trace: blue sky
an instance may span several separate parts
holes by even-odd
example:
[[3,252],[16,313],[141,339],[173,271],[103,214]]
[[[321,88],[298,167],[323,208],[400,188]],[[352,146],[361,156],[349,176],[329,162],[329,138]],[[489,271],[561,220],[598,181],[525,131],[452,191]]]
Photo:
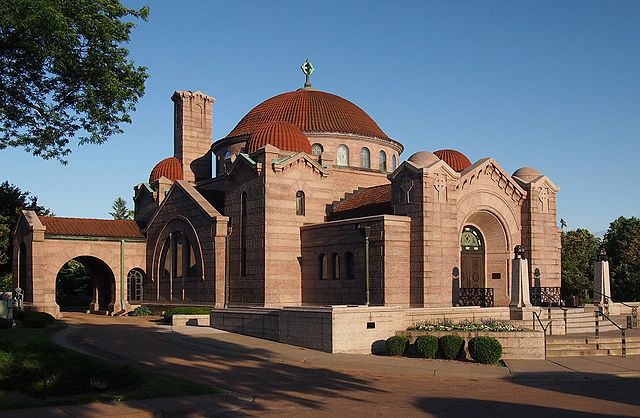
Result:
[[[572,228],[584,227],[600,233],[618,216],[640,216],[640,169],[640,2],[634,1],[371,1],[158,1],[151,3],[150,21],[140,23],[132,33],[131,54],[137,64],[147,66],[150,74],[145,97],[139,102],[131,125],[125,125],[125,133],[111,138],[106,145],[74,147],[67,166],[33,157],[18,149],[0,151],[1,178],[33,193],[59,216],[108,218],[114,198],[123,196],[132,204],[133,185],[147,180],[153,165],[172,154],[172,103],[169,98],[174,90],[200,90],[217,98],[214,108],[214,140],[224,137],[251,108],[271,96],[301,87],[305,80],[298,67],[308,57],[317,68],[312,78],[313,87],[340,95],[365,109],[388,135],[406,145],[402,160],[417,151],[453,148],[462,151],[473,161],[491,155],[510,173],[523,166],[535,166],[560,186],[558,215]],[[141,7],[146,2],[128,1],[130,7]]]

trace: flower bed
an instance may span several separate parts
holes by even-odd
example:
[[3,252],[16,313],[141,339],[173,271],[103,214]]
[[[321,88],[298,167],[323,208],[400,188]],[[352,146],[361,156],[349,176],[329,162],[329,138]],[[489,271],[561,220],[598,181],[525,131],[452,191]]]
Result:
[[408,328],[408,330],[425,331],[438,331],[475,332],[520,332],[525,330],[517,326],[494,320],[484,320],[480,322],[462,321],[458,323],[445,322],[441,323],[434,323],[428,322],[415,324],[414,326]]

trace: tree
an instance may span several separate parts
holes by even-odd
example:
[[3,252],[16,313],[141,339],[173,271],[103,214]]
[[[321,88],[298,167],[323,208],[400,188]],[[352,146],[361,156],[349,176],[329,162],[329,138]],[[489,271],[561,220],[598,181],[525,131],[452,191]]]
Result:
[[562,233],[562,291],[565,296],[575,295],[580,296],[587,290],[592,279],[592,265],[595,260],[599,243],[599,239],[586,229],[579,228]]
[[38,204],[37,197],[31,196],[29,192],[23,192],[16,186],[6,181],[0,184],[0,276],[11,273],[12,235],[19,215],[23,209],[35,211],[39,215],[50,216],[54,214],[48,209]]
[[114,201],[112,208],[114,211],[109,213],[114,219],[119,220],[129,220],[133,219],[134,215],[134,211],[128,209],[126,201],[123,198],[119,197]]
[[609,259],[611,279],[611,286],[612,296],[614,300],[630,301],[636,301],[640,300],[640,219],[636,217],[620,217],[611,223],[604,237],[604,245]]
[[112,135],[122,132],[121,123],[131,123],[130,113],[144,93],[144,82],[148,76],[145,67],[137,67],[129,59],[129,52],[124,46],[130,41],[130,33],[135,24],[127,20],[131,18],[147,19],[148,7],[136,11],[122,6],[118,0],[3,0],[0,4],[0,129],[0,149],[11,147],[24,147],[28,152],[46,159],[54,158],[66,165],[66,157],[70,152],[69,142],[77,136],[78,143],[102,144]]

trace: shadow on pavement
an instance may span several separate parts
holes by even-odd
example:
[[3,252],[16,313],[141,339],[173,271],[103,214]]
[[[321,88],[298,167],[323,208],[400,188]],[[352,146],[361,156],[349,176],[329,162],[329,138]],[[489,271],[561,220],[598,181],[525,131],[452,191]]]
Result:
[[126,364],[164,374],[177,376],[205,383],[241,394],[241,398],[250,399],[255,396],[253,410],[269,410],[268,405],[275,401],[281,407],[287,404],[321,411],[327,399],[339,398],[365,402],[357,394],[383,392],[370,386],[368,381],[335,370],[280,362],[274,359],[274,353],[266,349],[216,340],[192,334],[187,338],[176,336],[172,331],[164,332],[149,321],[131,321],[124,318],[118,321],[92,318],[74,317],[67,322],[73,326],[67,332],[67,342],[89,353],[120,364]]

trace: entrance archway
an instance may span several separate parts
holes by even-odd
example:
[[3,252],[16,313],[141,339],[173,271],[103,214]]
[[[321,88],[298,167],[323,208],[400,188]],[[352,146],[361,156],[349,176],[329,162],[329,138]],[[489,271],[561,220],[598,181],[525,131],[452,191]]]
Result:
[[472,225],[463,226],[460,243],[461,247],[460,268],[461,287],[466,288],[485,288],[485,250],[484,239],[480,231]]
[[60,270],[56,278],[56,302],[62,311],[82,311],[86,310],[112,312],[114,307],[115,280],[112,270],[106,263],[96,257],[88,256],[82,256],[69,260]]

